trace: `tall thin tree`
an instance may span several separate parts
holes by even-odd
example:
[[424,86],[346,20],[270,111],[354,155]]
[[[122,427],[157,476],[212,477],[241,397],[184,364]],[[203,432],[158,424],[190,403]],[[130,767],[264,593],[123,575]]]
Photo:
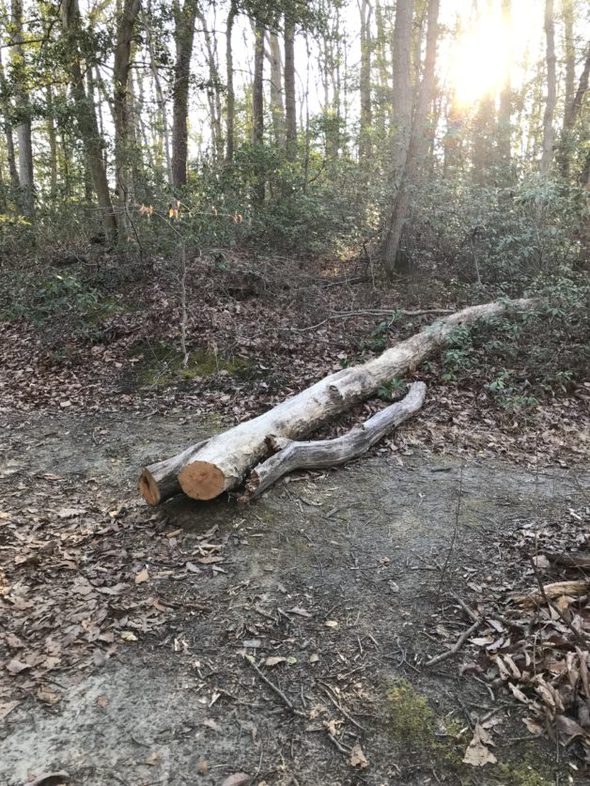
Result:
[[12,65],[12,74],[15,97],[15,110],[17,119],[16,128],[18,147],[19,202],[21,207],[22,214],[28,217],[32,217],[34,213],[35,202],[31,118],[31,102],[29,93],[27,69],[23,39],[23,5],[22,0],[11,0],[11,9],[12,35],[11,43]]
[[184,0],[182,7],[179,0],[175,0],[174,7],[174,39],[176,47],[176,56],[174,68],[172,93],[173,101],[172,150],[172,184],[175,189],[185,187],[187,180],[188,138],[188,113],[190,78],[190,68],[194,39],[195,22],[197,10],[197,0]]
[[554,8],[554,0],[545,0],[545,9],[544,26],[546,42],[546,83],[547,91],[543,122],[543,139],[540,172],[545,175],[549,173],[553,159],[554,145],[554,118],[557,101],[557,87],[555,41]]

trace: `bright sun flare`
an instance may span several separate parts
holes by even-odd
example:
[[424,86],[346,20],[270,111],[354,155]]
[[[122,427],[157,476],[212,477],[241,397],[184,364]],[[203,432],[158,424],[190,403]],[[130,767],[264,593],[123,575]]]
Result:
[[517,66],[521,63],[533,37],[537,37],[542,28],[536,29],[539,5],[535,0],[520,0],[513,4],[513,15],[510,25],[501,15],[499,8],[489,10],[465,26],[463,31],[453,45],[448,61],[450,83],[454,87],[456,100],[459,105],[467,106],[488,95],[496,96],[509,74],[514,86],[517,86],[522,77]]

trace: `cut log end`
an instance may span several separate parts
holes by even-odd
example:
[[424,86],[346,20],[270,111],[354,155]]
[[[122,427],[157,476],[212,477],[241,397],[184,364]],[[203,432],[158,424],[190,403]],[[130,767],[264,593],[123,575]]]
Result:
[[210,500],[220,495],[226,489],[226,479],[223,473],[216,465],[209,462],[201,461],[195,461],[185,466],[179,474],[178,479],[183,492],[193,499],[202,500]]
[[161,494],[157,483],[152,474],[148,469],[144,469],[141,474],[138,485],[139,491],[148,504],[154,506],[158,505],[161,500]]

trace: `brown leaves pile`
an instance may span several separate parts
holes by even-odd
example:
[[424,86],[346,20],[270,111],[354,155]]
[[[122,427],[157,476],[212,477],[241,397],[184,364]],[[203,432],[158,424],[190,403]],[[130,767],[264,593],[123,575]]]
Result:
[[[183,531],[167,532],[159,514],[146,516],[145,509],[135,502],[113,509],[112,500],[102,500],[94,489],[69,488],[63,479],[38,479],[34,493],[16,490],[4,497],[6,508],[0,514],[0,616],[7,622],[0,634],[0,717],[14,709],[14,701],[33,692],[40,701],[50,705],[60,702],[63,694],[54,688],[56,672],[66,668],[86,669],[101,665],[116,652],[158,632],[185,604],[199,611],[208,610],[193,597],[204,584],[195,581],[194,573],[202,573],[202,579],[221,567],[207,563],[223,561],[223,543],[211,543],[212,530],[202,536],[187,536]],[[170,599],[168,577],[173,577],[176,594]],[[85,490],[92,499],[80,500]],[[72,493],[67,507],[61,505]]]
[[[495,599],[480,586],[482,596],[477,609],[485,620],[480,635],[469,640],[479,651],[475,660],[463,663],[462,672],[479,674],[491,683],[503,685],[517,701],[526,707],[527,714],[523,721],[533,735],[547,734],[569,748],[577,758],[590,765],[590,573],[585,574],[590,562],[590,509],[569,512],[569,519],[536,531],[526,526],[517,533],[515,544],[524,562],[523,579],[530,583],[526,591],[499,592]],[[548,581],[548,577],[560,579]]]

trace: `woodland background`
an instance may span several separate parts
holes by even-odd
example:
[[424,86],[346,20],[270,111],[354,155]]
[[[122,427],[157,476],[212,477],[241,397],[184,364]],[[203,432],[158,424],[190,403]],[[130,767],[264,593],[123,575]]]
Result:
[[[113,348],[121,338],[130,346],[162,334],[155,355],[187,369],[192,352],[203,351],[232,358],[248,353],[234,324],[228,339],[215,316],[203,321],[203,306],[261,300],[277,308],[269,322],[289,314],[291,326],[310,329],[324,313],[334,321],[340,313],[353,345],[332,341],[331,360],[381,348],[393,337],[399,305],[451,306],[525,293],[551,295],[546,311],[512,325],[474,361],[472,335],[444,357],[446,381],[470,377],[484,355],[491,369],[483,381],[488,396],[525,410],[547,395],[580,393],[587,379],[590,156],[590,9],[584,0],[482,0],[462,3],[455,0],[227,2],[137,0],[38,2],[12,0],[1,8],[0,258],[5,285],[0,296],[0,311],[9,339],[16,325],[44,343],[44,364],[70,367],[85,356],[88,345]],[[284,352],[269,337],[259,342],[272,358]]]

